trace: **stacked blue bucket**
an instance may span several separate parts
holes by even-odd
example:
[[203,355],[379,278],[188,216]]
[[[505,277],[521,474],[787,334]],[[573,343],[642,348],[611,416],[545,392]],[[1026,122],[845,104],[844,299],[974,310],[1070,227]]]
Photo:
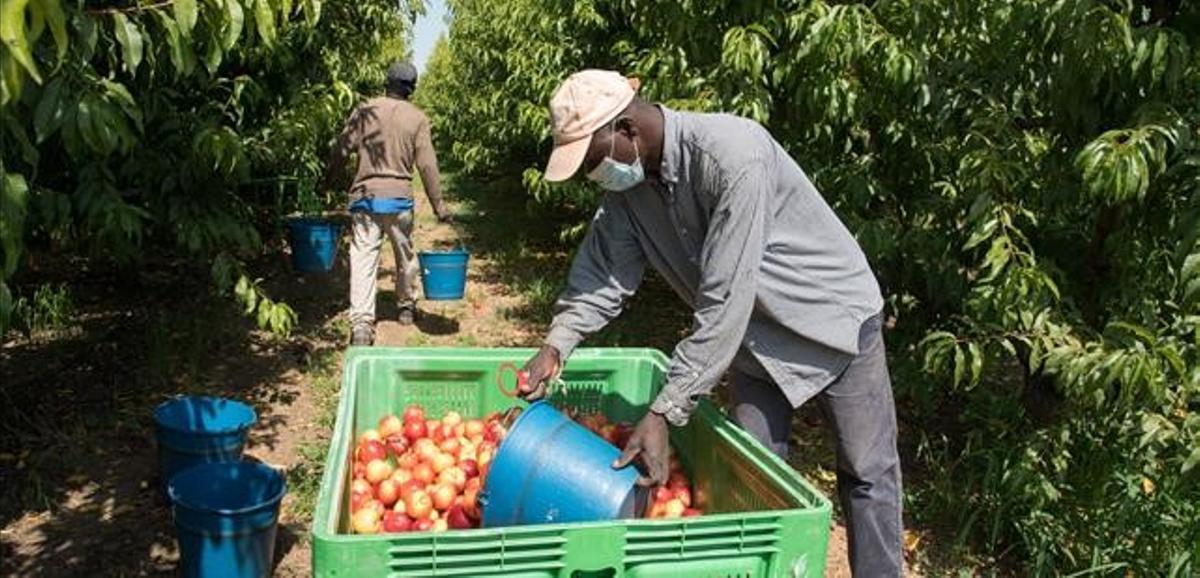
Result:
[[247,433],[257,418],[253,409],[240,402],[215,397],[185,396],[162,403],[154,411],[161,478],[172,503],[181,556],[181,574],[186,577],[261,577],[271,575],[279,507],[286,488],[283,475],[269,466],[241,461]]

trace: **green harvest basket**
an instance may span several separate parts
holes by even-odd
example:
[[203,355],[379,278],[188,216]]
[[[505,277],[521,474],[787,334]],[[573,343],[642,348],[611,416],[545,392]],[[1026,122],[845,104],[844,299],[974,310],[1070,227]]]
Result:
[[[705,401],[687,427],[672,432],[672,442],[695,485],[694,499],[706,514],[692,518],[561,524],[425,533],[354,535],[348,531],[350,451],[357,435],[388,413],[399,413],[407,404],[420,403],[433,416],[453,409],[474,418],[521,403],[502,394],[496,379],[501,363],[521,363],[535,352],[527,349],[397,349],[352,347],[346,357],[337,423],[327,459],[314,521],[313,569],[317,577],[402,577],[643,578],[686,577],[691,578],[818,577],[823,575],[832,507],[829,501],[783,462],[726,419],[715,407]],[[659,351],[647,349],[580,349],[571,357],[562,375],[568,389],[559,399],[584,411],[601,411],[612,420],[638,420],[664,379],[668,359]]]

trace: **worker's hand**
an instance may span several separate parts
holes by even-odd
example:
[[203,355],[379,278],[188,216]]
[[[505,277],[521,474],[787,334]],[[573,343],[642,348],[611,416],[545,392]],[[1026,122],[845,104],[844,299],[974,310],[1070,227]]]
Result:
[[637,458],[643,468],[645,475],[640,475],[637,484],[644,487],[664,485],[669,475],[670,446],[669,441],[669,425],[665,417],[653,412],[648,412],[637,425],[620,457],[613,464],[613,468],[618,469],[625,468]]
[[454,214],[448,211],[444,211],[438,214],[437,218],[439,222],[449,224],[455,224],[455,219]]
[[556,348],[548,344],[542,346],[535,356],[528,361],[522,370],[526,379],[518,385],[518,395],[528,401],[535,401],[544,397],[547,389],[547,382],[557,377],[561,366],[560,354]]

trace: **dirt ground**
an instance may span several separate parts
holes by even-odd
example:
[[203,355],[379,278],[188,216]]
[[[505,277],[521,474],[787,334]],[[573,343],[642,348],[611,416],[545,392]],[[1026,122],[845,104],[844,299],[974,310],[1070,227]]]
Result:
[[[305,281],[320,292],[288,299],[297,306],[303,324],[294,339],[281,340],[251,329],[248,322],[228,306],[227,298],[206,298],[202,278],[195,288],[149,274],[135,280],[102,274],[95,287],[73,287],[74,294],[88,297],[79,304],[80,325],[64,338],[8,341],[0,351],[3,376],[5,437],[0,463],[4,502],[0,536],[3,576],[136,576],[175,575],[178,555],[169,507],[159,490],[151,413],[154,405],[177,393],[204,393],[247,400],[259,414],[248,440],[246,456],[287,470],[296,463],[299,446],[329,434],[314,423],[317,410],[307,374],[309,357],[342,345],[336,327],[339,289]],[[276,549],[280,575],[308,575],[307,524],[295,520],[292,494],[284,499]]]
[[[322,445],[331,432],[323,420],[333,402],[322,400],[313,383],[336,378],[347,331],[345,316],[346,271],[344,246],[335,270],[327,275],[302,276],[289,273],[283,258],[268,263],[264,287],[296,308],[301,322],[292,338],[280,340],[253,329],[225,297],[206,297],[206,277],[180,284],[177,270],[166,264],[160,273],[146,266],[138,274],[77,271],[62,276],[78,299],[79,326],[52,338],[8,340],[0,350],[2,375],[0,423],[5,439],[0,446],[0,524],[0,569],[5,576],[173,576],[179,560],[169,507],[159,494],[150,410],[165,398],[180,393],[208,393],[248,400],[260,414],[245,454],[293,473],[323,460]],[[377,340],[378,345],[514,346],[535,345],[540,337],[549,290],[521,283],[509,266],[518,259],[536,273],[546,255],[514,254],[513,246],[501,246],[478,224],[498,217],[477,206],[458,210],[476,213],[453,226],[438,224],[420,202],[416,234],[418,249],[464,243],[473,251],[467,296],[459,302],[423,302],[415,327],[396,324],[391,254],[384,258]],[[311,505],[299,490],[285,497],[276,549],[276,576],[311,575],[307,528]],[[826,576],[849,577],[843,527],[833,527]],[[622,340],[632,331],[655,332],[636,326],[614,329]],[[650,341],[664,342],[674,337],[663,333]]]

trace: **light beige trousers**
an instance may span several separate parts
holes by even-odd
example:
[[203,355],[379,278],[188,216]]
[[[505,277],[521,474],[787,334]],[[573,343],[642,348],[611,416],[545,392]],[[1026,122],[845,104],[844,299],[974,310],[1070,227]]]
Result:
[[376,314],[377,278],[384,235],[391,240],[395,257],[395,282],[397,301],[401,307],[414,304],[419,269],[411,241],[413,225],[413,213],[408,211],[394,214],[375,214],[360,212],[352,212],[352,239],[350,247],[350,319],[352,326],[371,325],[375,322]]

